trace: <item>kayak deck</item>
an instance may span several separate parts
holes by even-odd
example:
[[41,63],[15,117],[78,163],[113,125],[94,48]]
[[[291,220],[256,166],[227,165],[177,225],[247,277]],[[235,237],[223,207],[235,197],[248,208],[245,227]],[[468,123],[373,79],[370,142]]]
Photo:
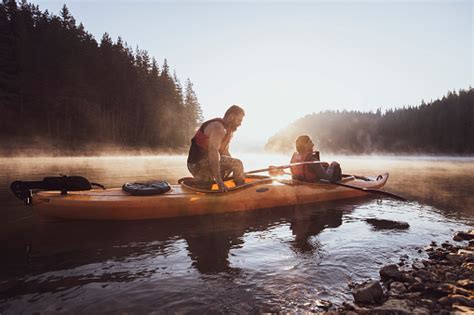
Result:
[[[183,182],[179,185],[171,185],[171,190],[163,194],[150,196],[134,196],[125,192],[120,188],[115,188],[103,190],[73,191],[63,195],[59,192],[47,191],[36,192],[33,197],[33,208],[40,218],[47,220],[136,220],[164,218],[261,209],[344,199],[367,195],[365,191],[323,183],[309,183],[292,180],[288,175],[274,178],[266,176],[248,176],[245,185],[233,188],[231,180],[225,182],[231,189],[227,192],[219,192],[215,186],[213,191],[192,187]],[[351,177],[342,180],[344,184],[360,188],[377,189],[384,186],[388,178],[388,174],[384,174],[375,179],[367,180]]]

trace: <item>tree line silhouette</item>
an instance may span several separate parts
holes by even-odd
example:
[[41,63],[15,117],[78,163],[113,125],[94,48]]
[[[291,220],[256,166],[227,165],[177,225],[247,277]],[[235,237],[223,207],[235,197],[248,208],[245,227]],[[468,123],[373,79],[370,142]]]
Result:
[[187,78],[184,89],[175,73],[171,74],[167,59],[161,65],[144,50],[137,48],[134,52],[120,37],[114,42],[106,32],[98,43],[91,34],[86,31],[82,23],[78,25],[65,4],[59,16],[41,11],[38,6],[23,1],[3,0],[0,7],[0,142],[27,142],[34,138],[47,139],[53,143],[59,143],[67,149],[86,143],[110,143],[123,146],[156,148],[161,147],[179,147],[187,145],[195,129],[202,120],[202,111],[191,81]]
[[312,137],[319,151],[343,154],[398,153],[454,154],[474,154],[474,90],[470,87],[466,90],[454,91],[439,99],[426,104],[423,100],[419,106],[410,106],[397,109],[390,109],[383,113],[380,109],[375,112],[345,111],[327,111],[311,114],[297,120],[270,138],[266,144],[265,149],[269,151],[288,152],[294,149],[294,141],[298,135],[307,134]]

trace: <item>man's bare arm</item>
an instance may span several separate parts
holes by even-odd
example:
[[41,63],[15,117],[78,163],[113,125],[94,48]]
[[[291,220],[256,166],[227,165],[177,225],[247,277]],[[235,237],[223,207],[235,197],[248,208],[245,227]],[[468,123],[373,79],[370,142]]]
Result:
[[211,123],[205,130],[209,137],[208,156],[209,162],[211,169],[212,174],[217,184],[219,185],[220,189],[225,190],[225,186],[222,179],[221,175],[220,166],[220,159],[219,150],[223,139],[225,135],[225,131],[224,127],[220,124],[216,123]]
[[232,135],[230,135],[230,137],[225,145],[225,146],[226,147],[222,148],[221,153],[223,155],[231,157],[231,155],[229,151],[229,147],[230,141],[232,137]]

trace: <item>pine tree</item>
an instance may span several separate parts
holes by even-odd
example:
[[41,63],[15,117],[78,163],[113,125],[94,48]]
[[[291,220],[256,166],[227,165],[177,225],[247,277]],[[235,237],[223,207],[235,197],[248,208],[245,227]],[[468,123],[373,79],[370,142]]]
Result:
[[193,88],[193,84],[189,78],[186,81],[186,87],[184,101],[184,105],[187,115],[186,114],[187,119],[186,126],[188,136],[192,136],[197,128],[203,121],[203,117],[202,110],[195,92]]
[[76,22],[72,15],[71,15],[69,10],[65,4],[64,4],[60,12],[61,21],[64,28],[67,29],[71,30],[75,29],[76,26],[75,25]]

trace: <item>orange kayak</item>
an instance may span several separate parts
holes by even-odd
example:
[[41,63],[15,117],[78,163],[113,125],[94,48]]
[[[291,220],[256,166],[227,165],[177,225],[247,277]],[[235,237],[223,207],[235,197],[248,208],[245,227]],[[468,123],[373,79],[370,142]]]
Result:
[[293,180],[288,176],[275,177],[263,176],[247,176],[245,185],[236,188],[232,181],[227,181],[226,185],[231,189],[227,192],[218,192],[214,186],[212,190],[199,189],[191,186],[188,180],[184,179],[180,180],[180,184],[172,185],[170,190],[160,195],[144,196],[137,196],[131,195],[119,188],[101,190],[73,191],[62,194],[57,191],[41,191],[34,194],[32,198],[32,206],[37,215],[44,220],[139,220],[211,214],[298,205],[351,198],[367,195],[369,192],[363,189],[378,189],[384,186],[388,178],[388,172],[375,178],[346,177],[340,183],[353,188],[327,183],[309,183]]

